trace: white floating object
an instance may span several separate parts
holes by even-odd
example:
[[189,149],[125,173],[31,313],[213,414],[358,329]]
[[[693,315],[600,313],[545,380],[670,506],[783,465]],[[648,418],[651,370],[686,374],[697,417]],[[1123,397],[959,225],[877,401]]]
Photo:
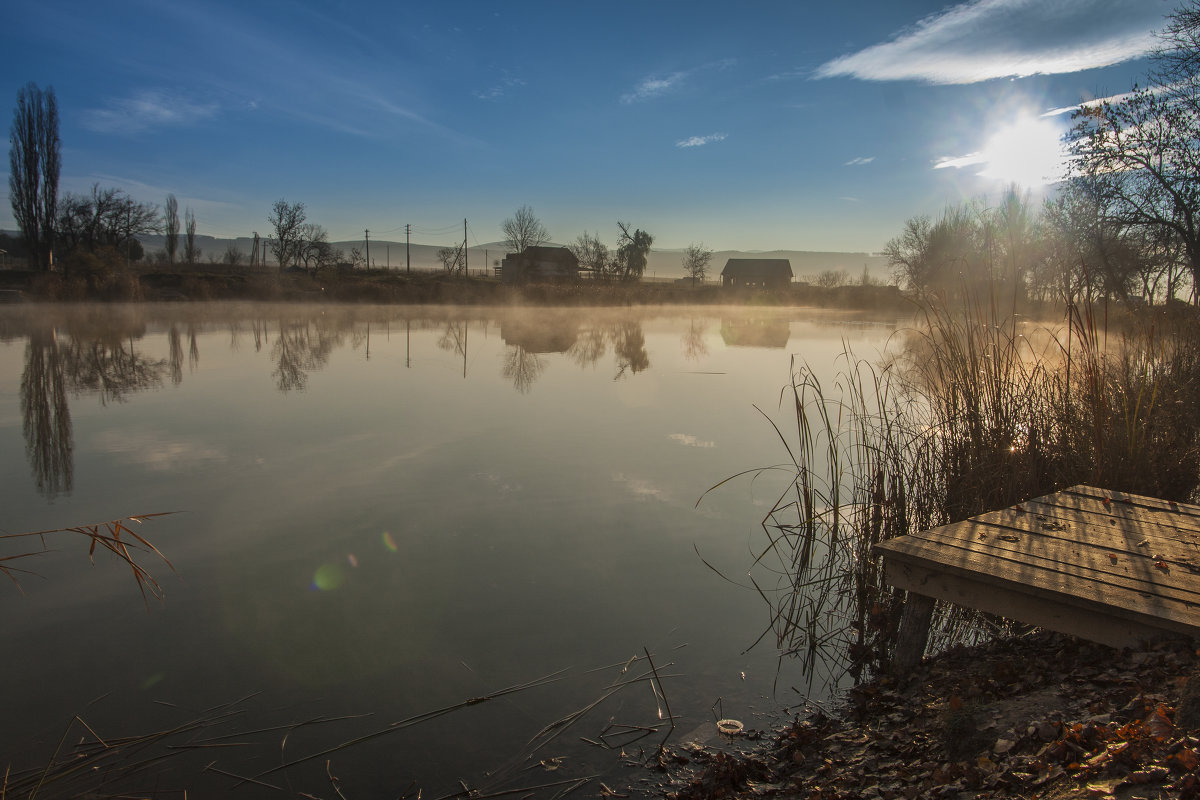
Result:
[[718,720],[716,724],[719,732],[725,735],[732,736],[741,735],[744,731],[744,727],[743,723],[737,720],[728,718]]

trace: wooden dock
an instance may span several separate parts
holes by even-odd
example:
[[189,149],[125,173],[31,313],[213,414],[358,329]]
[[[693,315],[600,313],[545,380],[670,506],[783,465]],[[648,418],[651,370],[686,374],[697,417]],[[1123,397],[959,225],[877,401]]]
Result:
[[1117,647],[1134,646],[1140,642],[1171,635],[1200,636],[1200,507],[1079,485],[964,521],[886,541],[875,547],[883,558],[887,582],[910,593],[895,662],[901,671],[919,662],[924,649],[934,598]]

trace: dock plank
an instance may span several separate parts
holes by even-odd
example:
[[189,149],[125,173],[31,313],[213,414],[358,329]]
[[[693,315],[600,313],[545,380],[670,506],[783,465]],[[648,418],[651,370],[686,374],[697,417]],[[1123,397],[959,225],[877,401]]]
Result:
[[1086,486],[1076,486],[960,522],[888,540],[875,547],[882,556],[888,583],[908,591],[1121,647],[1163,635],[1200,636],[1200,506],[1128,494]]

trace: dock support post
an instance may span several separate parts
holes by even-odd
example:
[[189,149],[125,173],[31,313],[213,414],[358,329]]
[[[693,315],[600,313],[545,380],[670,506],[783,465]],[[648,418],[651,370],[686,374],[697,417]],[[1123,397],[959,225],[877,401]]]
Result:
[[909,591],[907,597],[899,629],[897,643],[893,659],[893,671],[902,677],[920,664],[928,639],[928,634],[935,602],[933,598]]

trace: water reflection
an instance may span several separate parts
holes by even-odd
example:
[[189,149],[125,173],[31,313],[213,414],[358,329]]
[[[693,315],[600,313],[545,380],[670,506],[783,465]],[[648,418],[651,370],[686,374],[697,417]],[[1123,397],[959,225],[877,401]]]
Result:
[[[471,344],[488,349],[489,332],[497,328],[503,345],[499,373],[519,394],[529,394],[547,371],[569,363],[581,368],[594,367],[607,357],[613,380],[628,380],[652,367],[641,313],[610,309],[548,309],[495,311],[479,320],[454,309],[339,307],[222,306],[163,308],[130,306],[122,307],[33,308],[6,312],[0,324],[4,339],[26,338],[25,366],[21,384],[21,408],[29,464],[39,491],[50,497],[72,490],[72,427],[69,397],[96,396],[102,404],[124,401],[132,394],[169,383],[179,387],[186,375],[199,369],[202,344],[217,341],[204,335],[217,331],[228,332],[227,349],[237,353],[247,341],[266,358],[275,388],[282,393],[305,391],[313,374],[327,367],[334,351],[348,344],[371,358],[373,345],[402,327],[404,332],[403,365],[409,367],[432,347],[453,356],[467,379]],[[785,347],[789,338],[789,320],[781,315],[722,313],[720,334],[727,345]],[[683,356],[695,362],[710,355],[706,337],[712,317],[691,317],[680,339]]]
[[534,383],[547,368],[548,364],[541,354],[563,354],[580,367],[592,366],[608,353],[611,346],[616,362],[615,381],[643,371],[651,366],[641,321],[636,319],[596,321],[587,326],[577,315],[568,317],[542,316],[535,319],[526,317],[503,320],[501,326],[501,337],[508,347],[500,374],[521,393],[528,393]]
[[697,361],[708,354],[708,346],[703,338],[708,326],[692,317],[689,321],[689,327],[682,335],[681,340],[684,356],[690,361]]
[[20,391],[25,449],[38,491],[51,498],[61,493],[71,491],[73,483],[73,438],[69,405],[67,401],[63,352],[56,341],[53,330],[31,332],[26,349]]
[[331,328],[323,316],[310,320],[288,322],[281,319],[278,323],[278,332],[273,343],[270,356],[274,365],[272,375],[279,391],[284,393],[305,389],[310,374],[326,366],[332,351],[344,341],[344,333]]
[[790,337],[790,328],[787,320],[776,317],[749,317],[724,317],[721,322],[721,336],[727,346],[744,346],[774,348],[786,347]]

